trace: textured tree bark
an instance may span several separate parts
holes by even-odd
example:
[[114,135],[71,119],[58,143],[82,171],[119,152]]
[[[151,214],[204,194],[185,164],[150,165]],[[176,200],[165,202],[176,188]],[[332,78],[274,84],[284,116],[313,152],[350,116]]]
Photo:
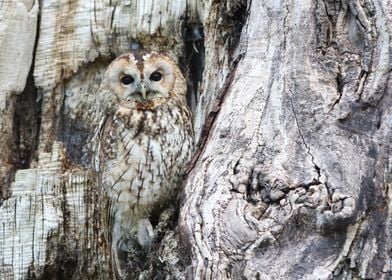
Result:
[[178,209],[165,211],[157,221],[157,243],[149,254],[130,260],[130,279],[151,279],[161,277],[176,279],[390,279],[392,275],[392,177],[391,153],[392,121],[391,97],[392,3],[388,0],[236,1],[125,1],[96,1],[6,0],[0,3],[0,246],[0,279],[107,279],[111,277],[101,223],[102,203],[91,170],[91,143],[95,128],[104,112],[96,97],[104,69],[114,57],[137,47],[165,51],[176,57],[189,79],[189,101],[194,112],[195,132],[199,145],[191,164]]
[[200,156],[196,162],[185,187],[186,198],[181,212],[180,223],[183,234],[190,243],[194,279],[392,279],[391,256],[391,119],[391,1],[314,1],[251,1],[247,21],[241,36],[240,51],[242,57],[235,70],[228,76],[230,83]]

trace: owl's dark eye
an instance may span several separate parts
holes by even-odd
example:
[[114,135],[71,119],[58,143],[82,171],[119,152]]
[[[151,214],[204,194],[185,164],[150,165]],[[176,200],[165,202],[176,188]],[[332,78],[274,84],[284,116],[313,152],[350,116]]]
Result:
[[125,85],[128,85],[134,82],[134,78],[130,75],[124,75],[121,79],[121,83]]
[[162,77],[161,73],[157,72],[153,72],[150,76],[150,80],[155,81],[160,81]]

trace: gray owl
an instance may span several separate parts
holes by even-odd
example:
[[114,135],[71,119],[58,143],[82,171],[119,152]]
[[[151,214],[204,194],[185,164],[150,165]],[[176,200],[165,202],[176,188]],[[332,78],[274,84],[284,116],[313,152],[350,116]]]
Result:
[[165,54],[154,52],[136,52],[122,55],[113,61],[106,71],[99,94],[110,97],[111,108],[101,122],[96,134],[95,167],[107,202],[106,227],[108,243],[111,248],[111,256],[113,269],[117,278],[125,277],[126,261],[120,256],[137,242],[142,248],[149,248],[154,237],[153,228],[150,222],[151,213],[165,207],[178,192],[186,164],[190,159],[193,146],[193,131],[191,113],[186,101],[187,84],[178,66]]

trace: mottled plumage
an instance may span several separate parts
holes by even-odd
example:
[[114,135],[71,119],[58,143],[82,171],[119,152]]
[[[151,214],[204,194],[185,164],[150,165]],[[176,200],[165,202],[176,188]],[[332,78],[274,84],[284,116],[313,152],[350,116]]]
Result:
[[165,55],[154,52],[149,53],[125,54],[113,61],[106,72],[99,95],[109,97],[102,100],[111,100],[108,113],[102,121],[97,132],[95,163],[103,189],[108,201],[107,226],[108,238],[111,245],[114,268],[116,273],[120,278],[124,276],[124,262],[121,258],[121,251],[125,252],[137,242],[144,248],[149,247],[153,239],[153,230],[149,219],[152,212],[166,206],[177,193],[186,163],[190,160],[193,144],[193,134],[191,114],[186,102],[186,82],[181,72],[175,63]]

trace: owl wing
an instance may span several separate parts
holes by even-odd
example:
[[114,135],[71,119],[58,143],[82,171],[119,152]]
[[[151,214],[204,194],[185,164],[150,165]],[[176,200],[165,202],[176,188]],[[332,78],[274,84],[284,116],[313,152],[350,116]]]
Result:
[[112,129],[113,123],[113,117],[106,115],[100,122],[98,127],[95,132],[94,138],[95,140],[93,153],[94,153],[93,163],[94,165],[94,171],[102,175],[103,169],[103,163],[107,160],[113,158],[113,154],[111,151],[112,146],[110,142],[110,136],[109,134]]
[[113,244],[112,232],[115,225],[113,201],[107,194],[107,188],[109,187],[105,181],[108,172],[105,167],[105,163],[115,158],[117,148],[116,143],[113,139],[115,138],[115,130],[113,126],[113,116],[105,116],[102,120],[98,129],[96,139],[98,138],[95,156],[95,167],[100,176],[99,182],[100,182],[104,208],[103,219],[104,231],[105,239],[110,249],[112,269],[116,279],[120,280],[122,279],[126,279],[127,259],[127,255],[125,251],[118,251],[117,244]]
[[107,195],[106,190],[107,187],[104,182],[105,172],[104,163],[108,160],[113,158],[113,150],[112,152],[113,145],[110,140],[110,132],[113,127],[113,118],[107,114],[106,116],[102,118],[98,127],[95,132],[94,155],[93,161],[94,163],[94,171],[98,174],[97,179],[98,180],[97,185],[99,186],[98,190],[101,192],[101,196],[104,213],[103,221],[105,238],[107,242],[107,244],[111,244],[112,240],[111,235],[111,231],[113,227],[114,220],[112,210],[113,209],[111,201]]

